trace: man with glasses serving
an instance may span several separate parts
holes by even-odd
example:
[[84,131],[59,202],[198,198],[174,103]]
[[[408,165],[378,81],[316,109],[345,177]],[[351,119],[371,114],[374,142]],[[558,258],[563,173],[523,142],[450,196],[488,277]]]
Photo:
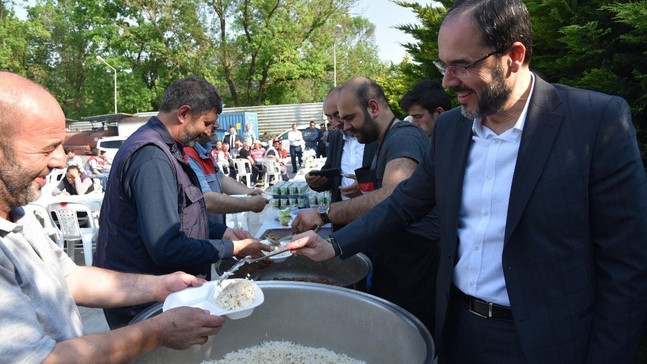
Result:
[[436,342],[440,363],[630,363],[634,360],[646,312],[647,291],[647,183],[628,104],[622,98],[548,83],[530,71],[532,36],[529,13],[521,0],[458,0],[448,11],[438,35],[439,59],[435,64],[443,75],[443,87],[454,90],[461,107],[443,113],[436,122],[431,148],[415,172],[378,206],[324,240],[311,233],[295,236],[288,249],[321,261],[337,254],[345,258],[364,248],[372,240],[413,223],[436,206],[439,214],[441,255],[436,290]]

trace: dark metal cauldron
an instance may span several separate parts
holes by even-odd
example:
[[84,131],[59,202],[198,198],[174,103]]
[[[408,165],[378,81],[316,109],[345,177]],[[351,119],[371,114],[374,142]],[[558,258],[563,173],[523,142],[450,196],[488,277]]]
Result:
[[[250,278],[256,281],[269,281],[274,280],[301,281],[330,284],[339,286],[364,290],[363,281],[372,269],[371,261],[366,255],[360,253],[343,260],[337,256],[327,261],[317,262],[303,256],[292,256],[281,262],[274,262],[269,266],[261,268],[257,265],[244,265],[232,276],[235,278]],[[216,270],[219,275],[236,262],[230,261],[222,261]]]
[[[266,281],[257,283],[264,292],[265,300],[249,317],[237,320],[226,320],[221,331],[210,339],[205,345],[195,346],[183,352],[166,348],[158,348],[140,359],[137,363],[199,363],[205,360],[221,359],[226,353],[260,344],[264,341],[284,340],[307,346],[326,348],[338,353],[342,353],[371,364],[413,363],[434,363],[434,346],[431,336],[422,323],[408,312],[389,302],[368,294],[350,289],[314,283]],[[161,312],[159,304],[137,316],[133,322],[144,320]]]

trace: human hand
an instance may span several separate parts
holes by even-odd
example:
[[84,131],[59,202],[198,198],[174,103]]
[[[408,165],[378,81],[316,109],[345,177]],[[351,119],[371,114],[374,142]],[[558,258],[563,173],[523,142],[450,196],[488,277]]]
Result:
[[242,229],[237,229],[227,228],[224,233],[222,239],[225,240],[239,240],[252,238],[251,234],[247,231]]
[[327,182],[327,177],[323,176],[319,176],[311,175],[308,172],[305,176],[305,179],[310,188],[317,188],[323,185]]
[[307,231],[304,233],[293,236],[292,241],[286,245],[286,249],[289,249],[293,255],[303,255],[315,261],[322,261],[330,259],[335,256],[335,251],[331,244],[313,231]]
[[292,223],[292,233],[296,234],[311,230],[318,226],[322,226],[323,222],[320,217],[316,209],[302,209],[295,218]]
[[256,239],[245,239],[243,240],[239,240],[233,241],[234,245],[234,255],[239,258],[242,258],[249,255],[253,258],[257,258],[262,257],[265,255],[263,251],[271,252],[272,248],[270,245],[261,243]]
[[80,171],[72,168],[68,170],[69,175],[75,179],[79,177],[80,177]]
[[155,277],[156,281],[154,286],[155,292],[154,297],[159,302],[163,302],[169,294],[191,286],[196,287],[201,285],[207,281],[203,278],[201,278],[182,272],[176,272],[169,274]]
[[157,327],[157,331],[160,341],[160,345],[178,350],[185,350],[196,344],[202,345],[207,342],[209,336],[217,334],[220,330],[224,322],[224,317],[212,315],[208,311],[197,308],[182,306],[166,311],[159,315],[146,320],[139,324],[146,324],[146,321],[153,321]]
[[69,196],[70,194],[67,190],[63,189],[60,193],[60,195],[64,195]]
[[251,191],[253,192],[248,193],[248,195],[255,196],[259,196],[263,195],[264,191],[262,189],[256,188]]
[[363,194],[357,182],[357,180],[355,174],[345,174],[344,177],[355,180],[351,185],[341,187],[340,185],[339,190],[342,195],[347,197],[350,198],[361,196]]
[[245,199],[243,200],[246,202],[247,206],[246,210],[256,212],[262,212],[265,207],[269,200],[268,200],[261,196],[253,196],[253,197]]

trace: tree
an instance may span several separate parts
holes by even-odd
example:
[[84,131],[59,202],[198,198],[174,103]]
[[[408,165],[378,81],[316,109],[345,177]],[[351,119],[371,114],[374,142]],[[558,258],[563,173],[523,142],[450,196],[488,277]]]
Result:
[[[405,24],[397,26],[396,28],[413,37],[416,41],[403,44],[404,48],[408,51],[412,58],[413,63],[410,63],[402,69],[403,74],[408,75],[410,79],[416,80],[431,79],[441,82],[442,76],[437,70],[432,62],[438,58],[438,48],[437,41],[439,29],[446,11],[444,7],[440,6],[439,2],[435,1],[423,6],[417,3],[413,3],[405,1],[395,1],[399,6],[412,9],[421,24]],[[452,5],[450,0],[441,2],[446,6]]]
[[[0,3],[0,34],[4,34],[0,60],[2,67],[24,75],[44,85],[57,97],[68,118],[79,118],[83,116],[109,113],[113,110],[114,90],[112,70],[95,58],[98,54],[117,70],[118,111],[128,113],[158,109],[163,92],[175,79],[192,74],[200,75],[216,85],[228,106],[321,101],[333,84],[333,68],[332,45],[337,44],[340,81],[361,73],[374,78],[382,69],[372,35],[375,27],[364,18],[349,16],[348,9],[356,0],[179,0],[161,2],[155,0],[44,0],[27,5],[27,19],[17,19],[5,2]],[[336,40],[334,30],[338,23],[343,25],[343,31]]]
[[[647,62],[643,62],[647,52],[647,1],[618,0],[612,3],[605,0],[579,1],[547,0],[526,0],[533,27],[533,54],[530,67],[549,81],[621,96],[627,100],[632,109],[632,114],[643,156],[643,161],[647,161]],[[413,57],[413,64],[402,63],[400,67],[402,74],[420,78],[440,79],[440,75],[433,67],[431,61],[437,57],[437,35],[445,10],[432,5],[422,6],[398,0],[398,5],[414,9],[423,26],[405,25],[397,27],[417,40],[404,45]],[[442,6],[449,7],[454,1],[442,0]]]
[[[446,10],[436,0],[424,6],[414,2],[402,1],[393,1],[398,5],[405,8],[409,8],[415,13],[421,24],[403,24],[395,27],[401,31],[412,36],[415,41],[402,44],[412,59],[406,58],[398,65],[392,65],[388,71],[379,77],[380,83],[384,88],[392,110],[401,115],[407,115],[406,111],[400,109],[399,102],[403,95],[418,82],[425,79],[431,79],[441,83],[442,76],[431,62],[438,58],[437,43],[438,31]],[[452,1],[443,1],[446,6],[450,5]]]
[[[348,9],[357,0],[226,0],[213,0],[209,2],[215,14],[212,32],[217,48],[215,55],[229,92],[229,97],[233,105],[248,105],[286,101],[304,101],[297,95],[304,95],[308,98],[321,99],[329,87],[325,81],[332,62],[331,51],[337,19],[348,19]],[[349,22],[349,29],[364,30],[366,24]],[[375,53],[371,54],[369,49],[367,56],[377,58]],[[302,91],[297,94],[291,91],[296,89]]]
[[602,0],[582,2],[572,1],[544,0],[546,1],[527,1],[533,24],[533,44],[534,54],[531,62],[533,69],[539,72],[549,81],[621,96],[627,100],[632,109],[633,120],[638,132],[638,137],[644,162],[647,161],[647,75],[647,64],[644,60],[647,50],[647,1],[617,1],[612,3]]

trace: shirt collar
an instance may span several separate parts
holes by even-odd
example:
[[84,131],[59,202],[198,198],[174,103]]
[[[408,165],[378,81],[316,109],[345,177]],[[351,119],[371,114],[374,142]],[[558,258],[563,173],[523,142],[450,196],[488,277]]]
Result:
[[14,231],[19,226],[18,221],[23,218],[25,213],[24,209],[20,208],[21,209],[13,209],[9,214],[9,221],[4,219],[5,218],[0,218],[0,231],[8,233]]
[[[533,73],[531,71],[531,88],[529,96],[519,117],[512,129],[515,130],[515,134],[521,134],[525,125],[528,109],[533,93],[535,82],[535,78]],[[484,128],[482,124],[482,117],[478,117],[474,119],[472,129],[474,135],[481,137],[486,138],[489,133],[489,129]]]
[[356,137],[352,135],[349,136],[342,132],[342,136],[344,141],[349,142],[357,139],[356,138]]
[[201,144],[197,142],[195,142],[193,147],[194,149],[198,154],[200,158],[205,159],[209,158],[210,156],[210,154],[206,147]]

